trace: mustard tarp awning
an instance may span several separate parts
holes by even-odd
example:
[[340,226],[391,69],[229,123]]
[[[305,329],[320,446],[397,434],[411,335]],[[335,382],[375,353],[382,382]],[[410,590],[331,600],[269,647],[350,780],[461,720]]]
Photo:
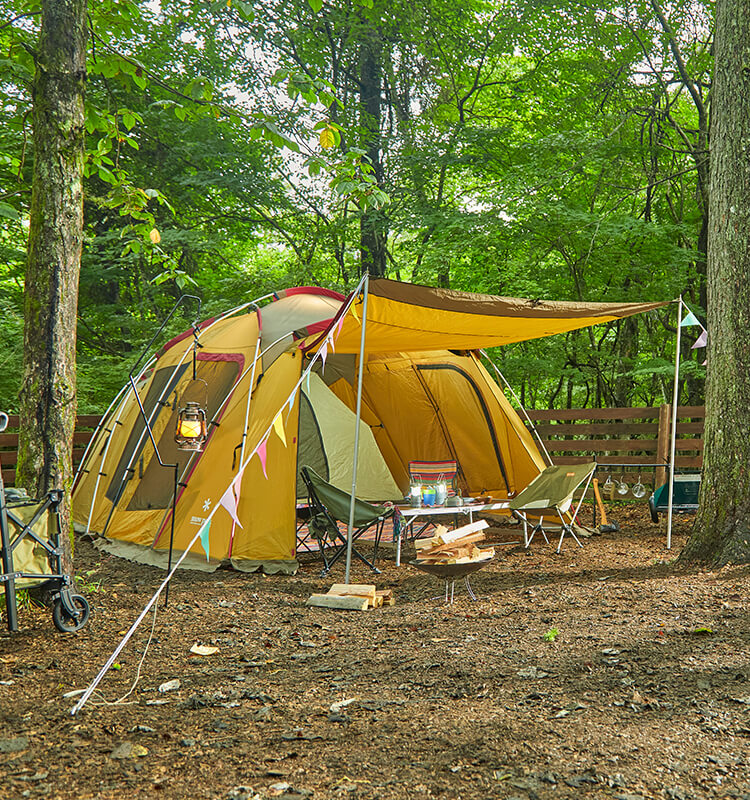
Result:
[[[385,279],[376,279],[369,282],[365,349],[369,354],[420,350],[472,350],[540,338],[626,317],[667,305],[670,301],[643,303],[591,303],[510,298],[428,287]],[[335,319],[331,326],[334,330],[341,324],[335,343],[336,353],[359,353],[363,304],[362,297],[356,299],[341,323]],[[307,347],[313,347],[323,341],[325,335],[308,339]]]

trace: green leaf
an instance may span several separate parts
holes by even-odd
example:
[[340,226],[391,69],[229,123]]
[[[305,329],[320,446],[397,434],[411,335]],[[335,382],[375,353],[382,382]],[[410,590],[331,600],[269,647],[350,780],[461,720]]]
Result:
[[4,202],[0,202],[0,216],[13,220],[18,220],[20,216],[19,212],[12,206]]
[[309,5],[314,12],[318,13],[322,10],[323,4],[323,0],[308,0]]

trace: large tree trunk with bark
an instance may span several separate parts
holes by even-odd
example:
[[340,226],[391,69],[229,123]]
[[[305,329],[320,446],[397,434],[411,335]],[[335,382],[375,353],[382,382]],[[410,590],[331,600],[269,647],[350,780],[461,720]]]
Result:
[[716,12],[715,67],[712,91],[711,174],[709,193],[708,288],[708,368],[703,475],[699,509],[692,534],[681,557],[719,564],[750,561],[750,173],[750,48],[750,0],[718,0]]
[[[39,497],[54,487],[65,491],[61,521],[63,533],[71,531],[70,494],[72,483],[72,446],[76,412],[76,319],[83,223],[84,95],[86,76],[86,0],[44,0],[33,87],[33,125],[34,163],[25,290],[24,372],[20,397],[20,428],[17,483]],[[65,535],[67,569],[71,566],[70,538]]]
[[[381,148],[382,103],[381,103],[383,72],[381,60],[383,44],[376,26],[371,27],[365,26],[362,36],[360,55],[359,75],[360,85],[360,124],[362,131],[364,148],[373,170],[373,174],[378,186],[382,187],[384,175]],[[362,211],[360,217],[360,245],[361,273],[368,272],[373,277],[385,277],[386,271],[387,219],[381,210],[371,208]]]

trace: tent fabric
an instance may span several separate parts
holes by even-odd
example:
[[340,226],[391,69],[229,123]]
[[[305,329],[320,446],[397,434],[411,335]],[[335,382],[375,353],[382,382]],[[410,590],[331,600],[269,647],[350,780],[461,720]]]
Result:
[[[386,279],[369,281],[365,347],[368,353],[439,350],[469,350],[502,345],[544,337],[622,318],[665,306],[670,302],[634,303],[591,303],[520,299],[462,292],[403,283]],[[359,353],[363,299],[358,297],[351,313],[346,315],[336,342],[336,353]],[[306,347],[318,346],[324,337],[313,336],[306,343]]]
[[[534,444],[531,435],[475,355],[460,355],[446,351],[434,353],[405,353],[368,356],[363,375],[362,418],[370,425],[384,459],[404,495],[408,492],[410,483],[408,464],[412,461],[457,461],[459,470],[457,480],[462,495],[489,495],[499,498],[511,497],[527,485],[546,465]],[[354,387],[340,379],[330,387],[352,410],[356,402]]]
[[[298,452],[298,466],[314,466],[314,460],[308,457],[309,451],[317,444],[314,432],[318,433],[321,445],[320,450],[326,457],[327,476],[323,478],[340,491],[351,493],[352,479],[352,455],[354,447],[356,415],[326,387],[323,381],[317,374],[311,373],[309,383],[303,383],[302,390],[313,410],[315,431],[310,431],[300,442]],[[402,499],[404,495],[395,482],[378,448],[371,429],[365,422],[360,421],[359,453],[357,475],[357,498],[383,501]],[[307,496],[303,481],[298,481],[298,499]]]

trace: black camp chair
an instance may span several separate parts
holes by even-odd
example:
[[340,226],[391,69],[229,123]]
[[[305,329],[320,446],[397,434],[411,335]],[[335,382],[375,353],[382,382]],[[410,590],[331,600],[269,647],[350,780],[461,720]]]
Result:
[[[338,523],[348,526],[351,495],[328,483],[309,467],[303,466],[299,472],[307,489],[310,514],[308,521],[308,529],[313,537],[317,539],[324,566],[321,575],[325,576],[336,562],[346,553],[347,545],[346,529],[342,532]],[[352,545],[352,553],[376,573],[381,571],[374,566],[385,520],[393,515],[393,508],[372,505],[356,498],[354,509],[354,527],[352,535],[353,542],[360,538],[365,532],[375,528],[374,548],[371,562]]]

